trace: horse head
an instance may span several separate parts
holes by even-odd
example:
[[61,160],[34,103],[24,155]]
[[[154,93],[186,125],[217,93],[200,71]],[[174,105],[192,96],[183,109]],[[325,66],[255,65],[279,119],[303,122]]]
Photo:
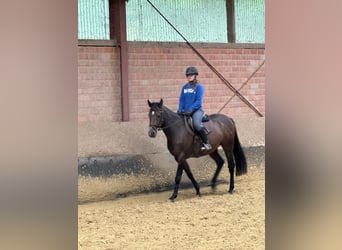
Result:
[[162,128],[163,120],[163,109],[162,111],[163,103],[163,99],[161,99],[160,102],[150,102],[148,99],[147,101],[150,108],[149,115],[149,131],[148,133],[149,137],[156,137],[158,129]]

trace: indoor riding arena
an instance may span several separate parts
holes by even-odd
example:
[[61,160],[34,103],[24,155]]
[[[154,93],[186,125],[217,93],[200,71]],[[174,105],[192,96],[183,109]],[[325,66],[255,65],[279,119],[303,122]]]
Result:
[[[265,81],[264,0],[178,0],[170,2],[159,0],[78,0],[78,6],[78,177],[78,249],[265,249]],[[218,178],[218,184],[214,190],[210,185],[217,166],[209,156],[188,159],[189,166],[200,187],[201,197],[197,196],[191,181],[183,173],[178,195],[173,203],[169,199],[173,191],[178,163],[168,150],[166,136],[161,129],[155,138],[149,138],[149,108],[147,100],[158,102],[162,99],[165,106],[177,112],[180,90],[186,81],[185,70],[188,66],[197,66],[199,73],[198,78],[205,88],[203,107],[206,114],[221,113],[234,119],[241,145],[246,156],[248,169],[247,175],[235,176],[235,188],[232,194],[228,193],[230,179],[226,158],[221,146],[218,150],[225,162]]]

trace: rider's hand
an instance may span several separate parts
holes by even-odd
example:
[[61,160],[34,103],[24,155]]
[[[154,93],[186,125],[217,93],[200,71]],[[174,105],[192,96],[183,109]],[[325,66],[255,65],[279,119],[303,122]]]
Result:
[[184,114],[182,115],[188,116],[192,116],[192,112],[190,111],[186,111],[182,113]]

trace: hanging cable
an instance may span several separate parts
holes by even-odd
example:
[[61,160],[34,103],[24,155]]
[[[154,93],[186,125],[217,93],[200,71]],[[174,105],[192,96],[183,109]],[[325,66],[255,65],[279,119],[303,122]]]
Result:
[[[263,61],[258,67],[248,78],[240,87],[238,90],[239,92],[248,82],[258,71],[263,65],[264,65],[265,61],[264,59]],[[236,96],[235,93],[234,93],[222,107],[218,112],[219,113],[223,110],[228,103]]]

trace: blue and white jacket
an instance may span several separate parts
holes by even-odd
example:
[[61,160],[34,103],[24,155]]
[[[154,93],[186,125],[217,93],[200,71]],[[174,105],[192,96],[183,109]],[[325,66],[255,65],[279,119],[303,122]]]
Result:
[[204,89],[203,85],[199,82],[195,83],[197,84],[191,83],[187,83],[182,87],[179,99],[179,103],[178,112],[193,112],[198,110],[198,109],[202,110],[202,104],[204,93]]

